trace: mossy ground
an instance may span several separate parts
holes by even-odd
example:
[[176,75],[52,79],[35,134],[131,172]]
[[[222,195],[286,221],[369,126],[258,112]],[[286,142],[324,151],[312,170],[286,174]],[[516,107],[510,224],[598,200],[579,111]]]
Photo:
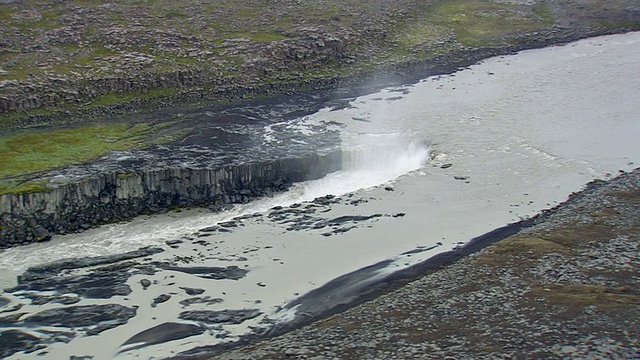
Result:
[[507,35],[531,31],[543,27],[545,19],[537,19],[530,13],[524,12],[513,5],[506,3],[459,1],[440,1],[425,19],[426,22],[454,31],[458,40],[465,46],[486,46],[499,45]]
[[9,193],[24,193],[40,191],[47,191],[46,180],[30,180],[39,174],[52,169],[64,167],[73,164],[82,164],[96,159],[113,151],[144,147],[157,143],[167,142],[173,140],[175,134],[184,134],[185,129],[175,132],[170,129],[175,122],[153,123],[138,123],[121,122],[111,123],[87,124],[64,128],[33,128],[5,133],[0,133],[0,194]]
[[530,269],[540,262],[544,256],[550,255],[574,258],[585,256],[584,253],[617,236],[636,238],[639,232],[634,220],[629,218],[630,222],[627,226],[620,225],[621,212],[617,207],[634,207],[640,204],[640,190],[625,190],[612,191],[605,195],[609,204],[596,211],[588,212],[580,208],[575,211],[585,213],[585,218],[579,222],[571,222],[531,234],[521,234],[510,237],[488,248],[474,260],[476,264],[497,269],[510,268],[530,283],[531,291],[523,301],[529,301],[534,304],[539,302],[566,307],[568,313],[574,314],[581,311],[589,305],[611,310],[640,305],[638,290],[624,286],[634,275],[634,269],[630,272],[604,268],[593,269],[589,268],[581,269],[594,278],[605,279],[612,285],[569,283],[560,281],[552,283],[537,280],[529,274]]

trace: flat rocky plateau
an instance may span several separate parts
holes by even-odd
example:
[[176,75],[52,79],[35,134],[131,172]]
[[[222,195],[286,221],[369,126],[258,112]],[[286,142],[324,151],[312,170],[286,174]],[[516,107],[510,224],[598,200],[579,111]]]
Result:
[[461,260],[426,274],[392,292],[333,316],[288,333],[253,345],[216,355],[216,359],[413,359],[540,358],[629,359],[640,357],[640,169],[606,181],[596,181],[561,205],[537,218],[534,225]]

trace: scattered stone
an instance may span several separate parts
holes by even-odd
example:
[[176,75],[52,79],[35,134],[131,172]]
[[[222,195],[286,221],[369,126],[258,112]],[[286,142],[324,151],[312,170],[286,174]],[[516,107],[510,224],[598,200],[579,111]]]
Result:
[[173,248],[177,248],[178,247],[177,245],[182,243],[185,241],[177,239],[175,240],[169,240],[165,241],[165,244]]
[[255,309],[243,309],[241,310],[227,310],[217,311],[201,310],[187,311],[180,313],[179,318],[183,320],[187,320],[196,321],[209,324],[218,324],[222,323],[233,324],[239,324],[245,321],[259,316],[261,312]]
[[31,281],[48,277],[53,274],[57,274],[64,270],[86,268],[101,265],[112,264],[124,261],[156,254],[163,252],[164,249],[156,247],[145,247],[140,249],[120,254],[84,258],[64,259],[42,265],[34,266],[29,268],[22,275],[18,277],[18,282]]
[[162,294],[154,298],[154,299],[151,305],[152,307],[156,307],[158,304],[163,303],[167,301],[171,298],[171,296],[167,294]]
[[352,120],[363,122],[365,122],[370,123],[371,121],[371,120],[361,117],[352,117]]
[[218,231],[219,227],[220,226],[210,226],[212,227],[208,227],[200,229],[199,232],[206,232],[204,233],[210,232],[208,233]]
[[14,312],[21,309],[24,305],[24,303],[19,303],[7,309],[3,309],[0,313],[7,313]]
[[160,265],[162,269],[181,272],[195,275],[202,278],[218,280],[230,279],[231,280],[238,280],[244,277],[248,272],[248,270],[241,269],[237,266],[219,267],[180,267],[168,265]]
[[329,194],[324,196],[315,198],[312,202],[314,204],[322,205],[326,206],[339,202],[339,201],[340,200],[333,195]]
[[118,326],[126,323],[128,320],[136,315],[136,309],[117,304],[107,304],[103,305],[90,305],[60,308],[56,308],[45,310],[30,316],[23,320],[24,324],[32,325],[74,328],[81,327],[90,327],[97,326],[104,322]]
[[151,284],[151,281],[147,279],[142,279],[141,278],[140,283],[145,291]]
[[332,226],[341,225],[348,222],[359,222],[369,220],[375,218],[382,217],[382,214],[374,214],[372,215],[367,216],[353,215],[348,215],[342,216],[325,221],[327,226]]
[[14,314],[2,317],[0,317],[0,327],[10,327],[14,326],[18,323],[20,318],[24,315],[24,313],[20,313],[18,314]]
[[19,352],[26,352],[26,353],[35,351],[41,343],[41,339],[39,337],[17,330],[10,329],[8,330],[3,330],[0,337],[0,358],[7,358],[12,355]]
[[185,287],[181,287],[179,288],[185,291],[187,295],[193,296],[195,295],[199,295],[205,292],[205,290],[204,289],[194,288]]
[[[52,301],[70,303],[75,301],[76,297],[70,297],[64,294],[74,293],[81,297],[97,299],[106,299],[116,296],[125,296],[130,294],[132,290],[126,282],[131,275],[128,270],[136,264],[131,262],[97,268],[92,270],[89,274],[81,275],[65,275],[61,272],[57,274],[47,271],[49,277],[44,277],[41,272],[35,275],[29,271],[18,277],[18,286],[4,291],[11,293],[20,292],[16,296],[28,298],[40,304]],[[52,291],[57,295],[49,295]],[[43,296],[40,292],[46,292]]]
[[7,306],[11,301],[5,297],[1,296],[0,297],[0,309],[1,309]]
[[186,307],[195,304],[200,304],[213,305],[225,301],[221,298],[212,298],[208,296],[203,296],[205,297],[195,297],[187,299],[182,300],[178,303],[184,307]]

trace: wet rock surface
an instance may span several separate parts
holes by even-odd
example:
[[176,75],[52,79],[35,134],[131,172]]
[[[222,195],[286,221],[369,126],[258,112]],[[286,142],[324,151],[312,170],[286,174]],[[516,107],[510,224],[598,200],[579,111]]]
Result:
[[[102,305],[92,305],[61,307],[44,310],[28,316],[21,313],[0,318],[0,327],[4,328],[0,337],[0,356],[7,357],[19,352],[30,353],[43,350],[45,355],[47,345],[54,343],[68,343],[74,338],[80,336],[95,336],[105,331],[125,324],[136,315],[137,309],[115,304],[104,304]],[[29,329],[28,332],[21,329]]]
[[184,306],[182,307],[187,307],[194,304],[200,304],[211,305],[219,303],[222,303],[224,300],[221,298],[212,298],[208,296],[204,296],[202,297],[196,297],[190,298],[180,301],[180,305]]
[[186,311],[180,313],[179,318],[183,320],[187,320],[196,321],[209,324],[218,324],[222,323],[239,324],[249,319],[255,318],[261,314],[260,310],[250,309],[243,309],[241,310],[233,310],[211,311],[204,310]]
[[[18,278],[18,286],[4,290],[8,293],[18,293],[21,297],[30,299],[32,304],[42,305],[50,302],[65,304],[77,303],[81,298],[94,299],[107,299],[117,296],[125,296],[131,293],[131,288],[126,282],[133,274],[154,272],[148,268],[141,267],[136,263],[128,260],[149,256],[163,252],[165,250],[155,247],[148,247],[118,255],[79,259],[66,259],[43,265],[31,267]],[[83,268],[94,268],[83,274]]]
[[204,327],[192,324],[167,322],[143,331],[132,337],[122,344],[121,348],[125,349],[128,351],[170,341],[177,340],[200,334],[207,330]]
[[[58,342],[68,342],[79,336],[94,336],[127,323],[132,318],[136,316],[138,305],[126,306],[117,303],[127,296],[136,296],[128,282],[131,277],[143,275],[152,277],[156,274],[166,272],[172,273],[177,272],[212,280],[237,280],[245,276],[248,271],[235,266],[223,267],[183,267],[171,262],[154,260],[154,256],[164,256],[164,250],[156,247],[148,247],[118,255],[79,259],[68,259],[30,268],[19,278],[19,285],[5,290],[6,297],[1,297],[2,313],[0,324],[2,329],[3,357],[19,352],[46,351],[47,344]],[[149,329],[135,336],[123,345],[126,351],[195,335],[202,334],[206,329],[200,325],[189,324],[167,323]],[[259,312],[239,310],[237,311],[201,314],[186,311],[183,316],[194,322],[212,323],[216,318],[218,322],[237,324],[261,314]],[[184,306],[209,306],[223,302],[223,298],[192,297],[179,303]],[[172,300],[171,294],[163,293],[152,299],[151,309]],[[135,289],[146,292],[155,283],[146,278],[141,280]],[[182,292],[193,295],[202,294],[204,289],[182,287]],[[102,302],[94,305],[81,305],[91,300]],[[32,311],[20,311],[26,304]],[[47,305],[49,309],[38,311],[41,305]],[[30,333],[22,332],[22,328],[31,328]],[[51,331],[52,327],[60,330]]]
[[182,267],[168,266],[160,265],[163,269],[191,274],[202,278],[220,280],[224,279],[237,280],[243,278],[248,272],[248,270],[241,269],[236,266],[222,267]]
[[324,358],[359,359],[404,358],[437,359],[448,358],[559,358],[574,357],[597,358],[636,358],[640,356],[640,344],[637,337],[640,312],[639,292],[640,250],[640,169],[606,182],[594,182],[585,191],[572,195],[567,202],[535,219],[533,226],[443,268],[430,271],[395,291],[321,321],[277,337],[238,350],[213,352],[216,359]]
[[7,330],[2,332],[2,336],[0,338],[0,356],[7,357],[17,352],[22,351],[29,353],[40,349],[39,344],[41,343],[41,339],[36,336],[17,330]]
[[65,327],[70,328],[95,326],[99,327],[101,322],[109,322],[114,324],[114,327],[125,323],[136,314],[135,308],[130,308],[115,304],[107,304],[93,306],[89,305],[85,306],[77,306],[45,310],[30,316],[23,320],[27,324],[32,325]]
[[47,278],[62,271],[102,265],[112,264],[127,260],[144,257],[163,252],[164,249],[156,247],[146,247],[120,254],[83,258],[64,259],[46,264],[33,266],[20,276],[19,281],[32,281]]
[[[330,219],[319,218],[313,215],[317,212],[327,211],[327,205],[342,201],[338,199],[332,202],[327,201],[325,196],[314,200],[311,204],[306,204],[302,209],[300,204],[295,204],[287,209],[274,209],[266,216],[272,221],[287,226],[287,231],[299,231],[311,229],[317,230],[320,229],[325,229],[322,235],[327,236],[343,233],[356,228],[355,224],[382,217],[382,214],[364,215],[348,215]],[[351,203],[356,206],[358,201]],[[332,198],[331,195],[327,195]]]
[[199,295],[205,292],[205,290],[203,289],[193,288],[185,287],[181,287],[179,288],[185,291],[187,295]]

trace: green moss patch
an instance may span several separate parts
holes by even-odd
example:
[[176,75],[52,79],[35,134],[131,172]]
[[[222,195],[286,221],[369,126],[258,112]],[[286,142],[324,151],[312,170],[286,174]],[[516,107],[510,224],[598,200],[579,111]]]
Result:
[[542,25],[549,26],[553,26],[555,22],[555,17],[549,7],[549,6],[543,3],[538,5],[534,6],[532,10],[534,14],[538,16],[538,19]]
[[458,41],[467,46],[485,46],[496,45],[503,42],[503,37],[513,33],[530,31],[541,28],[549,21],[549,13],[540,8],[538,14],[526,13],[515,6],[507,3],[497,3],[490,1],[457,1],[440,1],[431,9],[424,21],[435,26],[453,30],[456,35]]
[[0,195],[7,194],[26,194],[38,192],[45,192],[49,190],[47,186],[49,180],[42,179],[40,180],[35,180],[23,182],[7,181],[0,181]]
[[548,240],[567,247],[573,247],[577,245],[586,245],[589,243],[595,243],[608,240],[615,236],[615,232],[611,227],[604,224],[596,223],[589,224],[571,224],[541,236]]
[[228,38],[246,38],[252,41],[257,42],[269,42],[283,40],[288,39],[288,37],[277,33],[263,32],[251,31],[253,32],[234,33],[230,33]]
[[55,130],[45,129],[31,129],[0,135],[0,178],[1,184],[0,193],[13,192],[21,192],[28,189],[34,190],[34,184],[29,185],[16,182],[16,178],[73,164],[83,163],[97,158],[113,150],[124,150],[143,145],[152,127],[148,124],[141,124],[131,125],[127,123],[101,124]]
[[632,190],[628,191],[624,190],[619,190],[617,191],[611,191],[608,195],[616,197],[618,202],[619,201],[624,203],[635,204],[640,204],[640,190]]

